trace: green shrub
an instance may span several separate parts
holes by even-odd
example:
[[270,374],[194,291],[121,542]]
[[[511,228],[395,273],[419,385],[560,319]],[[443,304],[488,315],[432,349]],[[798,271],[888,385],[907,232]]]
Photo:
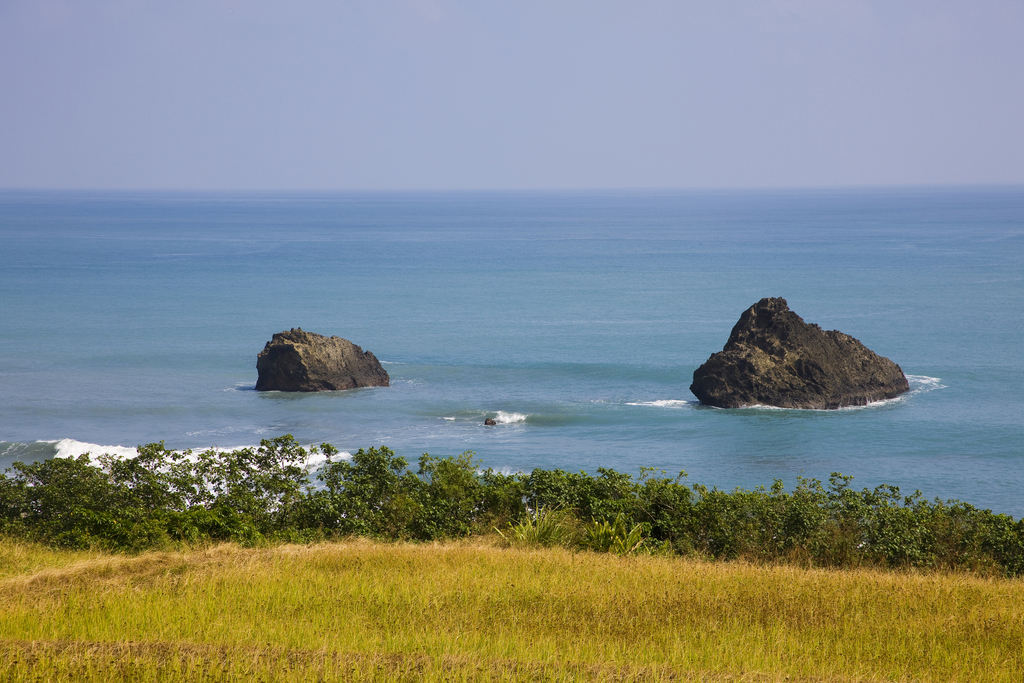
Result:
[[385,447],[360,450],[348,460],[327,461],[316,476],[324,485],[324,490],[315,493],[318,521],[322,527],[346,534],[356,534],[392,538],[407,537],[412,521],[420,514],[417,493],[420,482],[407,468],[407,461]]
[[417,496],[419,512],[414,525],[414,536],[424,540],[466,536],[474,530],[478,518],[482,512],[485,500],[484,487],[477,473],[477,463],[472,452],[467,451],[461,455],[447,458],[437,458],[424,453],[419,462]]
[[[82,457],[14,465],[0,480],[0,533],[69,548],[95,547],[132,551],[178,543],[232,540],[250,546],[273,540],[307,541],[341,535],[423,540],[454,538],[498,528],[507,542],[531,545],[566,545],[627,554],[646,548],[725,559],[743,558],[762,562],[789,561],[828,567],[880,566],[961,569],[1017,576],[1024,574],[1024,522],[958,501],[926,501],[919,492],[905,497],[897,487],[884,485],[858,491],[851,487],[852,478],[834,472],[826,486],[816,479],[800,478],[791,492],[777,479],[770,488],[727,491],[684,483],[685,472],[673,479],[643,467],[638,478],[603,467],[594,474],[536,469],[528,474],[501,474],[489,469],[481,472],[472,452],[450,457],[421,456],[416,473],[409,470],[407,461],[386,447],[363,449],[345,459],[329,443],[304,449],[289,435],[262,441],[259,447],[229,451],[171,451],[161,442],[138,447],[136,459]],[[311,481],[307,460],[318,453],[327,458]]]
[[630,528],[624,515],[620,512],[612,522],[592,520],[585,528],[582,544],[585,548],[600,552],[610,552],[620,555],[629,555],[637,551],[644,543],[643,524],[637,524]]
[[510,523],[506,531],[496,530],[506,542],[512,545],[538,546],[547,547],[559,545],[566,546],[572,546],[576,544],[578,534],[573,516],[564,510],[541,507],[517,524]]

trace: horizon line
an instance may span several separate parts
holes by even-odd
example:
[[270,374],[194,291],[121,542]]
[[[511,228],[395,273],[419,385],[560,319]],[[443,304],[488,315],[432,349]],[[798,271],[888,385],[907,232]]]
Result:
[[808,185],[682,186],[620,187],[610,186],[570,187],[419,188],[415,187],[393,188],[257,188],[142,187],[0,187],[0,194],[35,193],[154,194],[316,195],[397,194],[579,194],[684,194],[745,192],[758,193],[767,192],[892,191],[966,190],[1024,190],[1023,182],[959,183]]

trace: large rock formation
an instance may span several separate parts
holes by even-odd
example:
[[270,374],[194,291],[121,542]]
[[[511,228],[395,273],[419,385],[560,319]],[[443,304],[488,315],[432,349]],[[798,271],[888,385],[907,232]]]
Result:
[[294,328],[291,330],[275,334],[257,358],[258,381],[255,388],[259,391],[301,391],[305,392],[339,390],[373,386],[389,386],[389,376],[374,355],[349,341],[336,336],[328,337]]
[[714,354],[694,372],[691,390],[703,404],[724,408],[765,405],[787,408],[816,409],[833,409],[849,406],[858,406],[898,396],[910,388],[900,367],[889,359],[877,355],[856,339],[837,331],[823,331],[818,325],[805,323],[802,318],[790,310],[783,298],[764,298],[743,313],[735,326],[723,351]]

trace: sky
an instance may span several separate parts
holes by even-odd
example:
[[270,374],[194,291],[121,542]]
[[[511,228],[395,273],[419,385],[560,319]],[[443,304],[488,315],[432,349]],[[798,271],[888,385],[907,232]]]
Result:
[[0,188],[168,190],[389,190],[753,188],[996,184],[1024,184],[1024,0],[669,0],[600,1],[310,0],[0,0]]

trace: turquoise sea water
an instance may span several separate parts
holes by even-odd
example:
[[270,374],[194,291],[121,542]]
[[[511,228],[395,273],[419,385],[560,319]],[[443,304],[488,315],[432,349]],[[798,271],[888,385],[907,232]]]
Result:
[[[727,488],[849,473],[858,487],[887,483],[931,497],[956,498],[1021,517],[1024,505],[1024,188],[868,191],[278,195],[66,193],[0,192],[0,467],[18,459],[114,450],[160,440],[175,448],[236,447],[290,432],[303,443],[328,441],[347,451],[384,443],[408,459],[474,450],[485,466],[508,470],[613,468],[635,474],[641,465],[688,474],[690,481]],[[865,408],[837,411],[721,410],[700,406],[688,389],[695,368],[723,345],[741,312],[764,296],[782,296],[806,321],[845,332],[900,364],[913,390],[903,398]],[[274,332],[297,327],[352,340],[385,361],[392,387],[319,394],[256,393],[255,356]],[[499,427],[483,427],[487,416],[499,417]]]

